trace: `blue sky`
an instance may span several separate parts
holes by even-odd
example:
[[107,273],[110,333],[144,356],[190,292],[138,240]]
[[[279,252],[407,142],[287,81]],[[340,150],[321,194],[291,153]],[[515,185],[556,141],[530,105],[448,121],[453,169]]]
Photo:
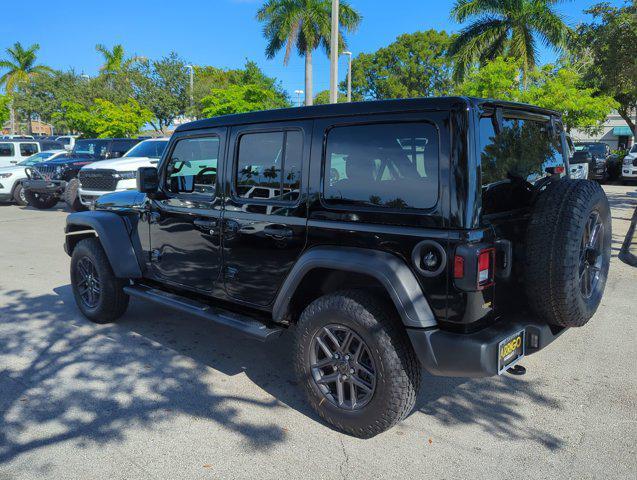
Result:
[[[40,0],[14,4],[2,13],[4,21],[0,22],[0,51],[17,41],[27,45],[38,42],[41,46],[40,61],[58,69],[70,68],[93,75],[99,70],[100,58],[94,47],[98,42],[110,46],[121,42],[129,53],[152,58],[160,57],[174,50],[192,64],[204,64],[222,67],[241,67],[247,58],[254,60],[267,74],[278,78],[289,92],[304,88],[304,66],[302,57],[293,57],[288,66],[283,66],[282,55],[268,61],[264,54],[265,42],[255,14],[263,0],[188,0],[176,1],[110,0],[99,2],[92,0],[70,0],[57,4]],[[358,31],[348,37],[349,48],[355,53],[373,51],[392,42],[400,34],[433,28],[456,32],[460,27],[449,19],[449,11],[454,2],[450,0],[350,0],[351,4],[363,15],[363,21]],[[582,11],[597,2],[581,0],[567,0],[558,7],[569,25],[574,25],[587,19]],[[329,61],[321,50],[315,53],[314,82],[314,93],[329,87]],[[541,58],[544,63],[553,60],[554,53],[543,49]],[[344,79],[346,62],[343,57],[339,73]],[[623,0],[612,0],[613,5],[621,5]]]

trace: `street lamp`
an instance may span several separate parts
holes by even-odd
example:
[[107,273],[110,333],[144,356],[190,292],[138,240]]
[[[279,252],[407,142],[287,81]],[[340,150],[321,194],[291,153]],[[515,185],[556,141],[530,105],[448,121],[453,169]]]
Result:
[[339,32],[339,0],[332,0],[331,23],[330,54],[330,103],[337,103],[338,99],[338,50],[339,38],[338,40]]
[[301,95],[305,94],[303,90],[298,90],[298,89],[293,92],[298,96],[298,105],[300,108],[301,104]]
[[342,52],[342,54],[348,56],[348,65],[347,86],[347,102],[349,103],[351,102],[352,76],[352,52],[350,51],[344,51],[346,52]]

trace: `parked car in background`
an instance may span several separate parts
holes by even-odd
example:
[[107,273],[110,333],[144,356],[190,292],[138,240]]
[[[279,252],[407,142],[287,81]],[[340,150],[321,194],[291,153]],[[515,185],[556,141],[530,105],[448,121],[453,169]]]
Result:
[[1,138],[5,139],[34,139],[34,136],[32,135],[14,134],[12,135],[6,135]]
[[0,201],[13,201],[21,205],[26,205],[27,203],[22,183],[27,177],[25,170],[28,167],[33,166],[44,161],[48,161],[68,155],[67,151],[62,149],[39,152],[13,166],[0,168]]
[[82,167],[79,173],[79,198],[82,205],[91,206],[96,199],[103,194],[132,189],[136,189],[136,174],[139,167],[156,166],[168,143],[169,138],[158,138],[145,140],[136,145],[121,158],[94,163]]
[[575,142],[575,152],[573,156],[573,162],[580,164],[588,163],[588,174],[586,178],[602,182],[610,179],[607,162],[610,152],[610,147],[606,144],[602,142]]
[[622,166],[622,177],[621,177],[623,181],[633,181],[637,180],[637,142],[631,148],[627,154],[623,159]]
[[64,148],[62,144],[54,141],[29,139],[9,139],[5,140],[0,140],[0,167],[5,167],[15,165],[37,153],[49,150],[56,150]]
[[64,199],[71,210],[75,211],[84,209],[78,198],[79,182],[77,176],[79,171],[82,167],[91,163],[120,157],[140,141],[136,139],[124,138],[115,138],[111,139],[86,139],[76,140],[74,148],[68,156],[62,159],[45,162],[26,169],[28,179],[23,182],[26,198],[30,206],[40,209],[48,209],[53,207],[60,199]]

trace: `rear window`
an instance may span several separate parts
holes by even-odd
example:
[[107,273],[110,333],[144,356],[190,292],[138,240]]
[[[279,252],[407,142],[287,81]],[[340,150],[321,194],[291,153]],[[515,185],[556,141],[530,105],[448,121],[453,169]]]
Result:
[[482,198],[482,214],[498,213],[526,206],[531,199],[534,185],[540,179],[548,175],[547,169],[564,165],[560,134],[552,133],[548,121],[518,118],[504,118],[501,131],[496,133],[493,117],[488,116],[480,119]]
[[395,209],[421,209],[433,207],[437,203],[438,189],[438,141],[437,130],[433,125],[425,123],[382,123],[331,128],[327,137],[323,197],[325,203],[329,205],[354,205],[364,207]]

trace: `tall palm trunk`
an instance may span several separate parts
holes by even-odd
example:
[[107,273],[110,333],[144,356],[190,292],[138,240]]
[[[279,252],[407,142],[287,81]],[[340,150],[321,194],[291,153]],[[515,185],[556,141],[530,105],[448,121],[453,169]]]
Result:
[[313,84],[312,53],[312,49],[308,48],[305,53],[305,105],[309,106],[313,105]]

